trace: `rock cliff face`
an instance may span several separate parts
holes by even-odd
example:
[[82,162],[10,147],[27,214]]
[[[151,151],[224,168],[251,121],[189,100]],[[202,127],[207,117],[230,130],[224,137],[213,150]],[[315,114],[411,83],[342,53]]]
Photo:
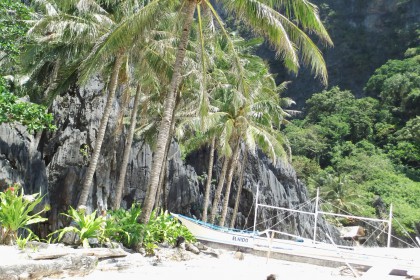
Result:
[[[88,86],[71,90],[68,94],[56,98],[52,107],[58,129],[57,131],[44,133],[39,137],[32,137],[21,127],[0,126],[0,181],[4,186],[11,182],[19,182],[24,188],[26,193],[40,192],[46,195],[46,202],[51,203],[51,209],[48,213],[48,224],[40,225],[39,232],[44,233],[62,226],[63,222],[59,214],[66,211],[71,206],[76,207],[88,162],[106,98],[102,95],[103,85],[99,80],[92,80]],[[274,165],[262,154],[255,154],[248,157],[237,223],[239,228],[250,228],[254,220],[256,186],[260,189],[259,202],[263,204],[286,207],[296,207],[308,199],[306,188],[297,180],[294,170],[288,163],[280,162]],[[201,217],[205,181],[200,179],[207,169],[208,154],[205,149],[188,157],[186,161],[182,161],[177,144],[173,142],[170,149],[165,185],[162,195],[166,208],[171,211],[191,216]],[[94,179],[92,191],[88,202],[90,209],[106,209],[112,200],[119,173],[119,168],[124,147],[125,133],[124,128],[118,124],[119,114],[122,109],[119,103],[115,102],[102,149],[100,160]],[[123,207],[129,207],[135,201],[143,202],[151,166],[152,152],[148,146],[138,141],[132,145],[123,196]],[[258,222],[267,221],[265,225],[260,225],[259,229],[279,223],[283,229],[288,228],[296,233],[309,237],[313,234],[313,221],[312,216],[282,214],[270,209],[258,210]],[[230,221],[237,185],[235,178],[227,221]],[[330,230],[323,221],[320,227],[320,238],[325,239],[325,233]],[[220,171],[221,161],[215,169],[213,178],[217,180]],[[306,210],[313,211],[313,206],[306,206]]]

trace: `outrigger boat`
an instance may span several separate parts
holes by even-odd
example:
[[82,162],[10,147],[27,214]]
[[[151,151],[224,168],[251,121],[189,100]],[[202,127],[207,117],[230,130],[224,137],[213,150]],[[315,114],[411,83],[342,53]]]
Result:
[[[258,203],[259,188],[257,188],[253,231],[240,230],[217,226],[178,214],[173,214],[198,240],[217,245],[228,246],[233,246],[237,249],[254,253],[258,255],[266,255],[267,259],[271,257],[293,261],[303,262],[326,266],[341,266],[345,264],[357,275],[353,268],[355,266],[362,270],[366,271],[373,267],[381,267],[397,275],[420,275],[420,248],[418,244],[413,248],[391,248],[392,204],[388,220],[369,218],[325,212],[318,210],[319,198],[319,193],[317,192],[315,211],[311,212],[267,205]],[[330,243],[316,241],[318,216],[322,214],[378,222],[387,224],[387,247],[378,247],[348,246],[336,245],[331,237],[327,234]],[[256,230],[256,218],[259,208],[268,208],[310,215],[314,217],[315,221],[314,225],[313,239],[309,239],[272,229],[267,229],[261,232]],[[274,238],[279,235],[285,238]]]

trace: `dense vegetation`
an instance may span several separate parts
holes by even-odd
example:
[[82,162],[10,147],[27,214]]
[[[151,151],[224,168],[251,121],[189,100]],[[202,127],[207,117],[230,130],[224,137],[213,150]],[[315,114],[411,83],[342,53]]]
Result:
[[[209,162],[203,217],[224,226],[233,175],[241,155],[240,146],[252,152],[260,148],[274,160],[286,156],[287,142],[292,146],[294,164],[300,178],[305,181],[312,192],[319,186],[323,198],[334,206],[364,215],[386,215],[379,206],[388,206],[394,202],[396,215],[409,231],[420,218],[419,167],[420,157],[419,136],[420,74],[418,49],[409,49],[406,59],[389,62],[377,70],[366,85],[367,98],[356,99],[351,92],[335,87],[309,98],[302,118],[295,120],[284,129],[288,140],[279,131],[293,112],[284,109],[293,101],[279,97],[286,84],[277,85],[265,62],[253,54],[254,40],[244,40],[226,28],[216,10],[209,1],[147,1],[128,0],[66,1],[34,1],[36,13],[31,14],[29,9],[19,1],[1,0],[1,12],[6,20],[0,23],[2,75],[13,75],[11,86],[0,79],[1,101],[0,122],[20,122],[32,130],[51,128],[51,116],[45,113],[45,107],[17,101],[17,93],[24,92],[36,100],[51,101],[56,94],[65,94],[70,85],[84,85],[92,76],[99,74],[106,85],[107,100],[95,142],[83,144],[93,147],[77,210],[73,209],[66,215],[84,224],[57,232],[72,231],[81,234],[85,221],[104,231],[102,218],[80,212],[87,203],[113,103],[118,90],[124,90],[124,95],[136,95],[116,197],[113,205],[115,225],[130,218],[129,231],[141,225],[131,223],[135,220],[142,222],[142,238],[146,238],[153,208],[157,206],[170,140],[176,136],[185,152],[208,145],[212,155],[217,154],[223,163],[212,206],[208,207],[213,162]],[[320,51],[307,34],[330,46],[331,40],[319,18],[317,8],[306,1],[291,0],[278,2],[252,1],[253,5],[242,5],[240,1],[220,1],[225,12],[231,16],[239,16],[241,24],[264,36],[283,60],[285,68],[296,73],[301,63],[306,64],[321,81],[326,82],[326,66]],[[130,148],[136,127],[143,140],[153,139],[154,159],[142,213],[136,208],[118,212]],[[225,193],[221,215],[216,216],[223,189]],[[27,75],[29,79],[21,92],[20,75]],[[160,240],[159,230],[153,230],[152,235]],[[137,117],[137,111],[142,111],[142,119]],[[121,241],[130,244],[131,237]],[[126,235],[113,232],[118,238]],[[282,10],[285,14],[281,15],[274,10]],[[29,26],[26,19],[32,19]]]
[[420,103],[420,60],[419,49],[409,49],[404,60],[391,60],[377,70],[369,80],[365,89],[369,97],[357,99],[349,90],[342,90],[337,87],[313,95],[306,103],[304,118],[294,121],[284,129],[291,144],[294,155],[293,164],[299,176],[309,187],[313,196],[316,188],[320,188],[321,196],[334,205],[329,204],[330,209],[337,211],[333,206],[362,215],[386,215],[386,212],[377,213],[385,206],[394,205],[396,217],[409,231],[413,231],[420,218],[420,147],[420,119],[419,115]]
[[[0,3],[0,99],[0,123],[20,123],[26,126],[30,132],[39,131],[46,128],[54,130],[53,119],[52,115],[47,113],[44,106],[35,104],[19,99],[19,92],[20,88],[17,74],[20,72],[20,55],[27,42],[25,35],[29,28],[27,22],[30,18],[30,9],[21,2],[12,0],[2,0]],[[8,79],[2,77],[6,74]]]
[[[157,248],[157,244],[165,242],[175,246],[178,237],[182,236],[186,242],[196,241],[190,232],[167,212],[158,213],[154,212],[150,220],[147,224],[141,224],[137,223],[137,219],[141,212],[140,205],[133,205],[130,210],[120,209],[111,212],[106,215],[102,214],[98,216],[96,211],[87,215],[85,209],[74,210],[71,206],[67,213],[61,213],[71,221],[71,225],[57,230],[49,234],[47,242],[54,242],[62,240],[66,234],[73,233],[78,236],[74,243],[86,248],[91,246],[91,242],[96,246],[108,243],[108,246],[115,246],[110,242],[118,242],[129,248],[133,248],[142,244],[148,254],[154,254],[154,249]],[[42,216],[42,213],[50,209],[49,205],[45,205],[43,209],[39,210],[39,205],[44,198],[37,193],[30,195],[25,195],[20,185],[16,183],[0,193],[0,224],[2,227],[0,231],[0,244],[12,245],[16,244],[23,250],[29,240],[40,240],[30,228],[31,225],[48,220]]]

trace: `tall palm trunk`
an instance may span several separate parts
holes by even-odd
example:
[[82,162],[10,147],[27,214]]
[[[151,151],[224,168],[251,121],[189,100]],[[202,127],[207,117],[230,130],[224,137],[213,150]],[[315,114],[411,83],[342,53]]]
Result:
[[225,156],[221,173],[219,179],[218,185],[216,189],[215,196],[213,200],[213,203],[211,212],[210,217],[210,223],[214,224],[217,208],[219,203],[223,187],[227,171],[230,164],[230,159],[226,157]]
[[222,211],[221,218],[219,224],[220,226],[224,226],[226,218],[229,199],[231,187],[232,184],[234,171],[237,165],[238,161],[238,157],[240,149],[240,141],[238,140],[237,144],[236,144],[234,152],[231,158],[232,163],[230,165],[228,174],[227,179],[225,193]]
[[211,184],[213,168],[214,161],[215,143],[216,142],[215,137],[213,137],[211,142],[210,153],[208,171],[207,176],[207,180],[205,188],[205,193],[203,205],[203,211],[202,220],[203,222],[207,222],[207,210],[209,202],[209,197]]
[[146,194],[141,215],[139,218],[139,222],[146,224],[149,220],[154,204],[159,181],[160,173],[164,160],[165,150],[167,143],[170,139],[170,129],[174,111],[176,94],[181,78],[182,65],[184,60],[193,18],[197,3],[195,0],[189,0],[186,9],[185,20],[179,45],[171,81],[164,104],[164,108],[162,120],[159,128],[159,132],[157,140],[157,145],[153,160],[149,183]]
[[244,155],[241,167],[241,170],[239,180],[238,189],[236,197],[235,204],[233,211],[232,217],[230,225],[230,228],[234,228],[237,214],[239,206],[240,198],[243,186],[243,184],[244,172],[246,167],[248,156],[248,154],[245,149],[244,151]]
[[131,114],[130,125],[124,149],[123,159],[121,165],[119,179],[116,188],[115,198],[112,207],[112,209],[116,210],[120,208],[123,190],[128,163],[133,139],[136,125],[137,116],[138,108],[140,102],[141,88],[139,84],[137,87],[133,108]]
[[111,78],[109,86],[109,93],[100,124],[96,141],[95,142],[95,146],[90,162],[81,193],[78,204],[78,208],[82,206],[86,206],[87,200],[90,193],[94,174],[96,170],[101,148],[112,107],[112,103],[114,99],[116,91],[118,79],[119,72],[121,68],[122,64],[124,60],[122,53],[119,53],[116,58],[113,66]]
[[[163,164],[160,175],[158,187],[155,204],[155,209],[158,209],[160,206],[160,202],[162,194],[164,191],[165,180],[166,178],[167,164],[169,159],[167,157],[169,150],[171,142],[172,141],[168,141],[166,146],[165,149],[165,154]],[[174,119],[175,115],[176,114],[173,114],[173,118],[171,126],[170,134],[171,136],[175,128],[175,123]],[[163,204],[164,207],[166,204],[166,202],[161,204]],[[156,212],[156,216],[160,213]],[[175,109],[176,107],[175,105],[174,112],[175,113]]]

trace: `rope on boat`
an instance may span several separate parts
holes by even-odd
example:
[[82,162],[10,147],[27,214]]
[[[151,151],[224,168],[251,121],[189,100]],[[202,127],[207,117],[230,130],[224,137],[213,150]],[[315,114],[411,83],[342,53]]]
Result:
[[[311,205],[309,204],[315,199],[313,198],[300,204],[295,208],[290,208],[293,210],[298,210],[302,208],[307,205]],[[267,229],[270,229],[279,224],[290,217],[296,213],[292,213],[290,214],[289,214]],[[280,214],[275,215],[277,216],[272,216],[271,218],[264,220],[256,224],[257,226],[265,223],[273,219],[277,218],[282,215]],[[253,227],[249,227],[244,230],[249,230]],[[252,209],[252,205],[251,208],[250,213]],[[250,215],[248,215],[247,220],[249,216]],[[284,213],[283,211],[282,214]],[[253,204],[254,206],[254,203]],[[245,224],[246,226],[246,223]]]
[[[391,237],[403,243],[409,247],[414,248],[419,248],[419,247],[405,229],[395,217],[394,218],[394,219],[402,229],[406,235],[410,238],[414,245],[414,246],[396,236],[391,234]],[[382,226],[383,228],[378,227],[370,222],[365,220],[363,220],[364,223],[370,226],[375,229],[370,236],[366,239],[365,243],[373,236],[375,232],[379,230],[381,235],[383,232],[384,234],[388,232],[385,231],[385,226],[383,223]],[[324,203],[329,204],[339,210],[346,214],[352,215],[351,214],[351,213],[342,209],[341,209],[327,201],[324,201],[323,199],[319,199]]]
[[355,278],[358,278],[359,276],[359,275],[356,270],[354,270],[352,266],[350,264],[345,258],[338,248],[329,234],[327,234],[327,236],[330,240],[334,247],[336,251],[340,256],[343,260],[347,266],[352,272]]
[[401,240],[397,237],[395,237],[396,239],[405,243],[405,244],[414,248],[417,247],[415,248],[420,248],[420,242],[418,245],[417,243],[405,229],[395,217],[394,218],[394,219],[403,230],[406,235],[407,236],[408,236],[415,246],[412,246],[406,242],[402,240]]

